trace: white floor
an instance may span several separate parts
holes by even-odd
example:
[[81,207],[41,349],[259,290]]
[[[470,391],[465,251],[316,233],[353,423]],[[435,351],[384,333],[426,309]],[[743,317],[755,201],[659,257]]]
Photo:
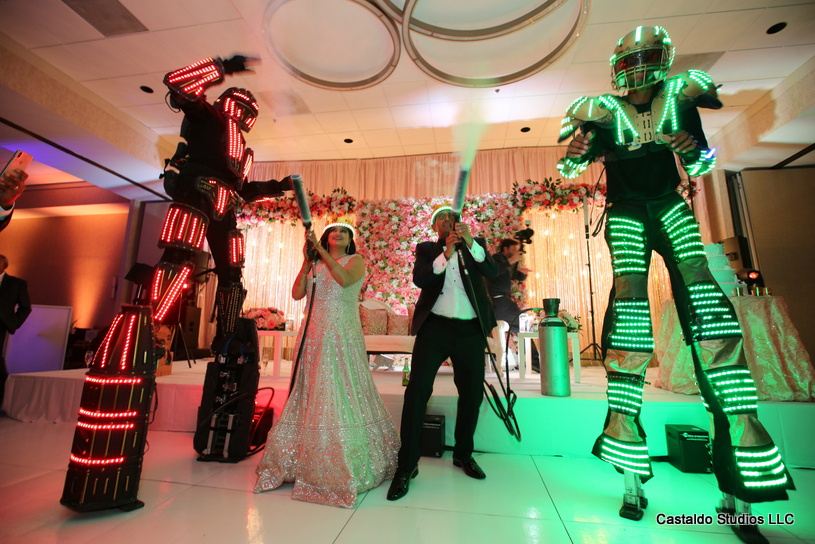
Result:
[[[190,433],[150,432],[139,492],[146,507],[127,513],[116,510],[79,514],[59,505],[74,428],[74,424],[23,423],[2,416],[0,430],[0,543],[139,543],[302,543],[473,544],[564,543],[633,544],[646,543],[735,544],[739,542],[726,526],[716,525],[714,507],[719,495],[712,475],[684,474],[665,462],[654,463],[655,478],[644,487],[650,504],[642,521],[634,522],[619,517],[623,479],[608,465],[593,458],[568,458],[519,455],[475,454],[488,476],[485,481],[474,481],[452,466],[449,451],[442,459],[424,458],[408,495],[398,502],[386,501],[387,483],[362,495],[354,511],[291,501],[291,485],[258,496],[252,493],[257,456],[233,465],[196,462]],[[794,514],[794,524],[786,526],[764,524],[762,531],[773,543],[815,543],[815,470],[791,470],[799,490],[791,492],[791,501],[754,505],[754,514]],[[659,514],[711,514],[714,524],[679,527],[658,526],[655,517]]]

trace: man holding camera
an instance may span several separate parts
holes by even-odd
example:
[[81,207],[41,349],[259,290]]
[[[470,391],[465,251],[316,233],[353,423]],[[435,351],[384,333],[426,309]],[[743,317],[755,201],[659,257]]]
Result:
[[[521,245],[516,239],[503,239],[499,244],[497,253],[493,254],[493,259],[498,267],[498,275],[493,278],[488,278],[486,282],[497,320],[502,320],[510,323],[512,332],[516,334],[519,332],[519,322],[517,318],[521,310],[511,296],[511,289],[512,281],[525,281],[531,270],[519,265],[524,253]],[[532,341],[532,371],[540,372],[538,349]]]

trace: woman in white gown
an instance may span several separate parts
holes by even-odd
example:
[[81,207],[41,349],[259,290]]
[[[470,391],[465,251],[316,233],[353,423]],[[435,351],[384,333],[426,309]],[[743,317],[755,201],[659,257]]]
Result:
[[312,277],[316,275],[316,291],[305,340],[302,327],[293,353],[300,353],[300,346],[304,343],[292,390],[280,416],[269,434],[263,457],[256,470],[258,478],[254,491],[258,493],[279,487],[284,482],[294,482],[293,499],[348,508],[355,507],[358,494],[378,486],[384,480],[392,479],[396,466],[396,455],[400,446],[398,432],[372,380],[358,310],[358,297],[366,272],[364,258],[355,254],[354,229],[349,220],[328,225],[318,243],[313,232],[307,234],[320,258],[313,267],[307,256],[291,290],[296,301],[306,296],[311,299]]

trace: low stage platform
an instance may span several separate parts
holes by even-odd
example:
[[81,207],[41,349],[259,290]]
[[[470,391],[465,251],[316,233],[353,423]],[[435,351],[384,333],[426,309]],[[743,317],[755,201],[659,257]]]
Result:
[[[503,424],[484,401],[475,438],[475,450],[493,453],[588,457],[594,441],[601,431],[606,411],[606,380],[603,368],[583,366],[580,384],[572,382],[570,397],[547,397],[540,394],[539,374],[528,375],[520,381],[517,371],[510,373],[511,385],[518,397],[515,410],[522,432],[522,441],[518,442],[509,435]],[[22,421],[66,422],[76,421],[86,369],[69,370],[11,375],[8,380],[3,409],[10,417]],[[185,360],[173,362],[172,374],[156,378],[158,406],[149,429],[193,433],[202,392],[207,360],[199,360],[190,368]],[[773,437],[790,467],[815,468],[812,423],[815,419],[815,402],[763,402],[759,403],[759,418]],[[646,377],[642,418],[652,456],[667,456],[665,424],[686,424],[708,429],[708,417],[700,397],[672,393],[649,385],[657,380],[658,368],[649,368]],[[441,367],[427,413],[447,416],[446,444],[452,447],[457,398],[451,368]],[[401,371],[380,369],[371,372],[378,390],[397,424],[400,420],[404,390]],[[291,362],[283,360],[281,376],[272,376],[271,364],[261,376],[260,387],[274,389],[273,407],[276,415],[280,413],[288,391]],[[262,390],[257,402],[264,405],[270,393]],[[487,378],[494,383],[498,379],[493,375]]]

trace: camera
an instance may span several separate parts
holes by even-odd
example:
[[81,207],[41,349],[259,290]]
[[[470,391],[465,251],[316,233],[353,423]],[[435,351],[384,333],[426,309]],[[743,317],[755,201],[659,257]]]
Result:
[[526,228],[515,233],[515,239],[521,244],[520,253],[525,253],[524,246],[532,243],[532,238],[534,235],[534,230],[530,228],[531,221],[527,220],[526,219],[525,224]]

